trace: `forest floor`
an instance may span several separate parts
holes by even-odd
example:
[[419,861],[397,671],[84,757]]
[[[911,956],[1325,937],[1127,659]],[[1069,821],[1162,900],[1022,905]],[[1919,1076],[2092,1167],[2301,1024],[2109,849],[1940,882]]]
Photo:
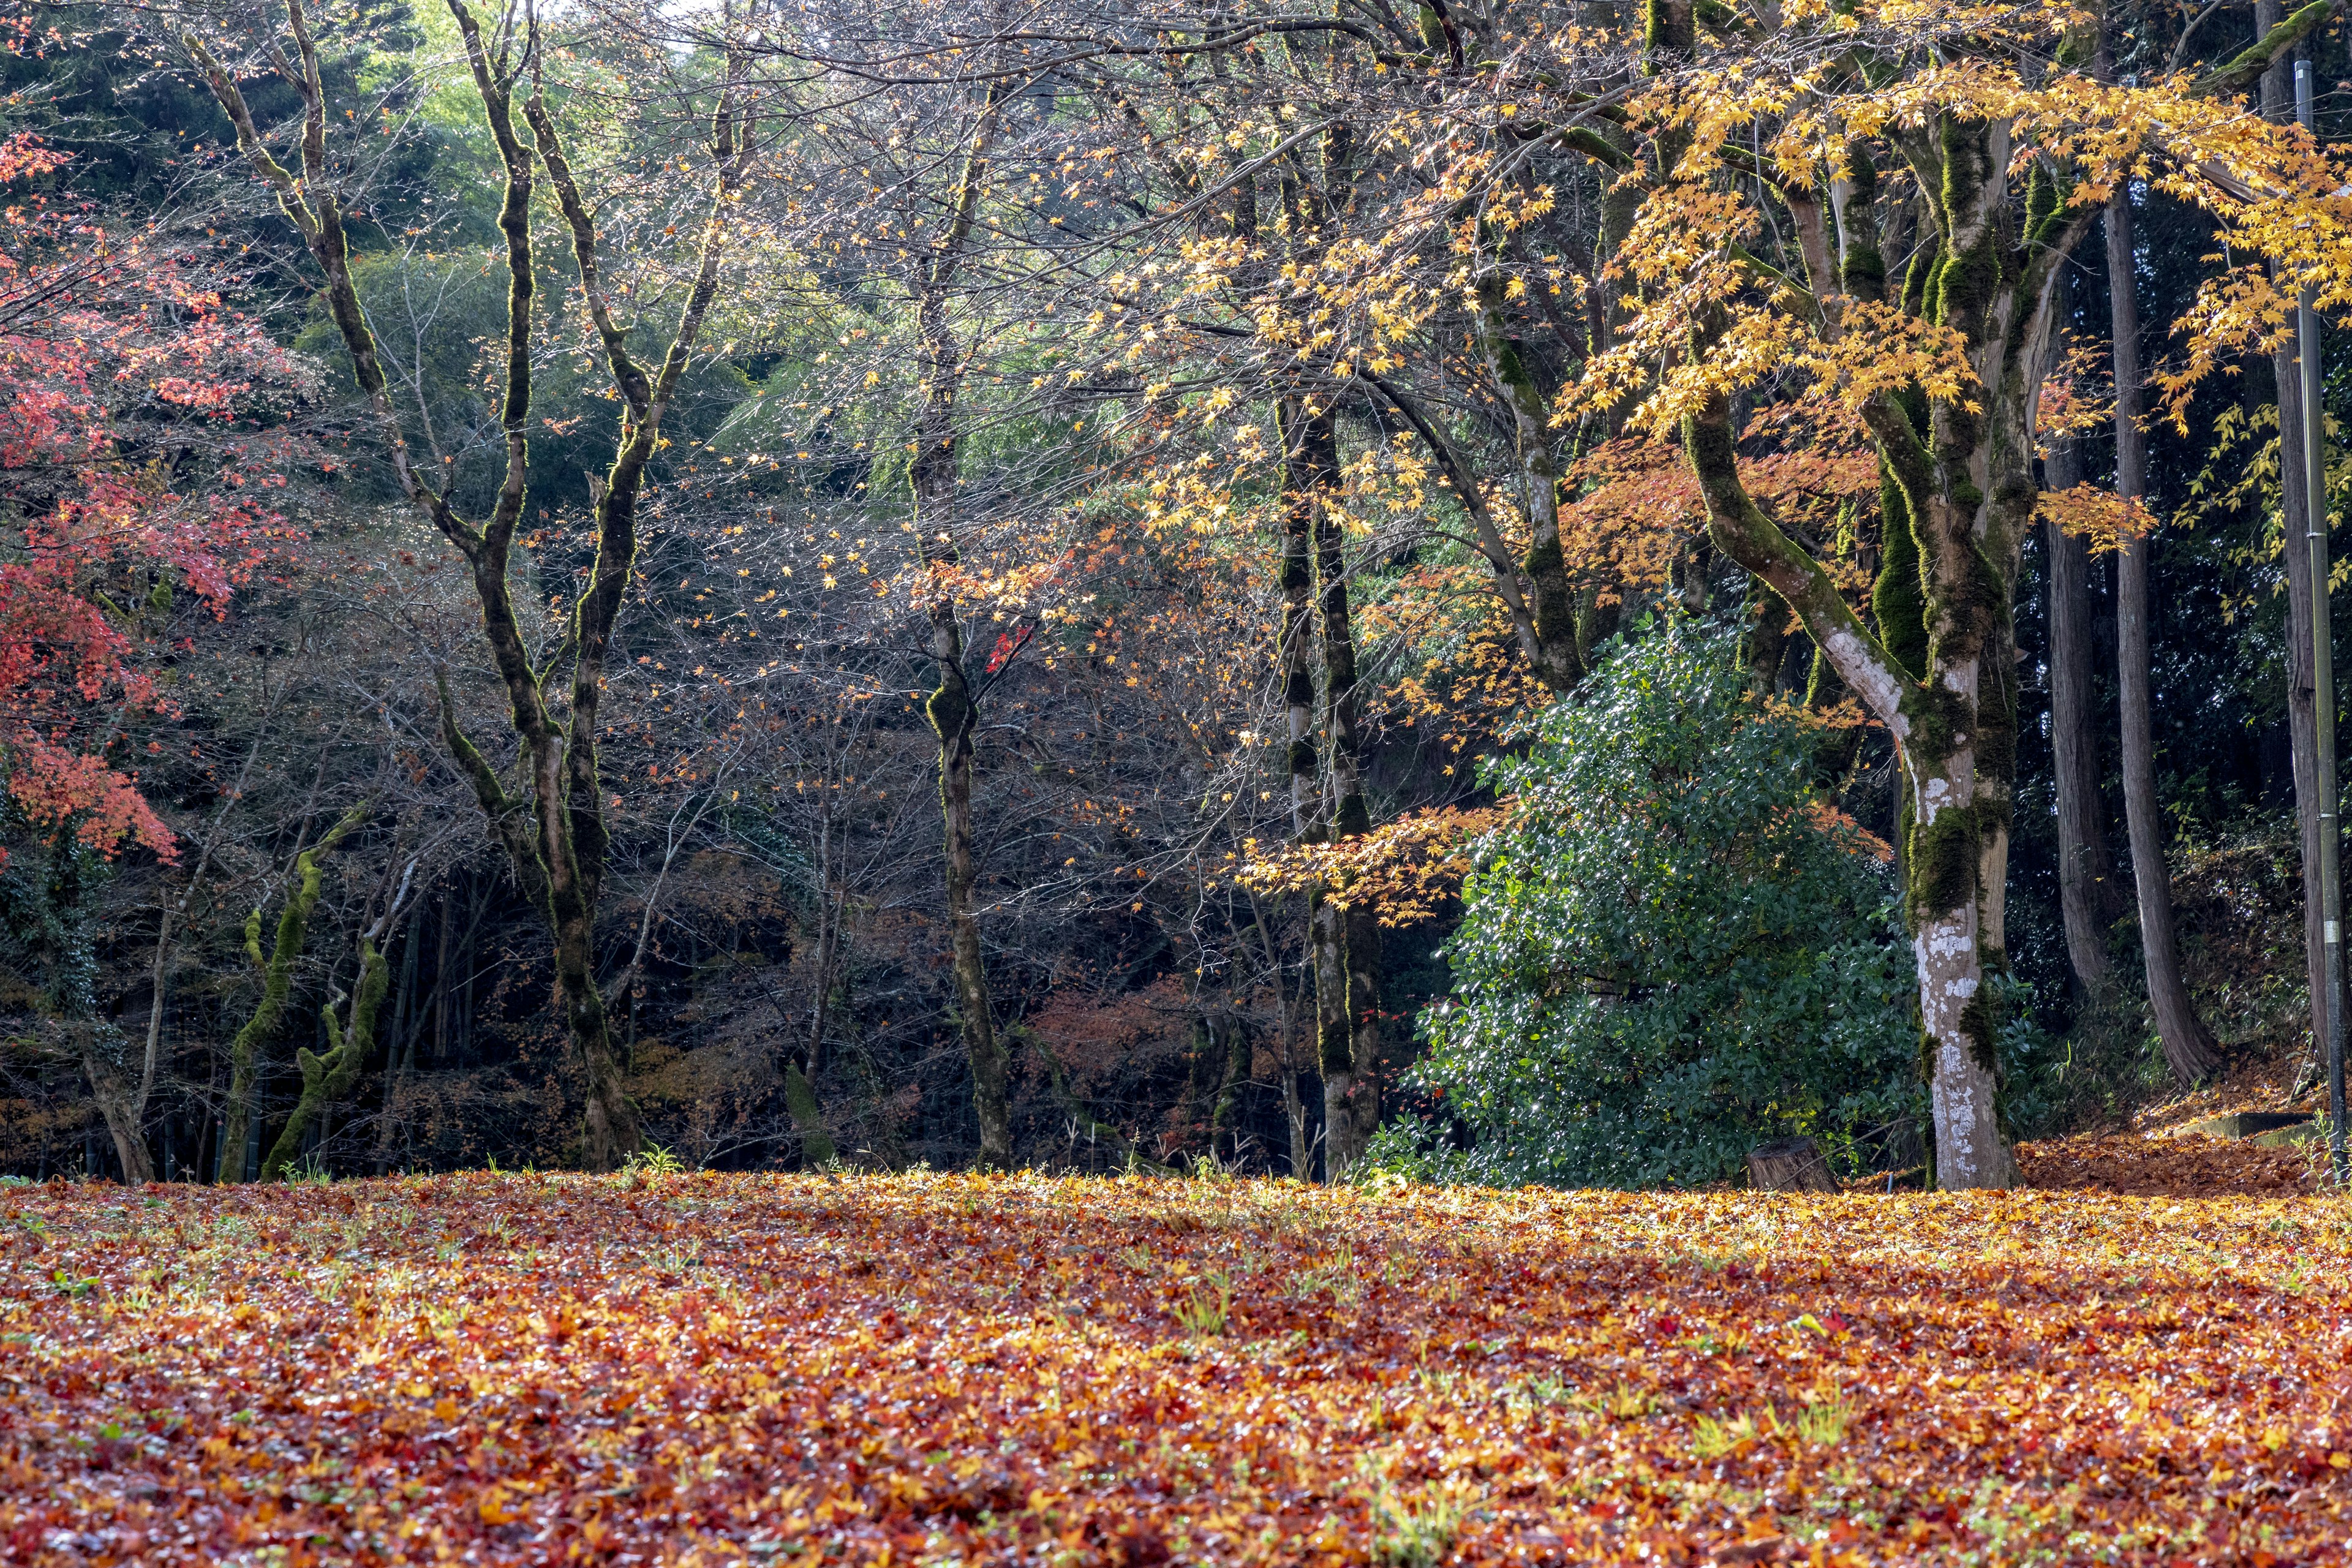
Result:
[[2307,1195],[2158,1199],[2091,1193],[1683,1195],[1313,1189],[1276,1182],[693,1174],[617,1179],[520,1173],[224,1189],[0,1185],[0,1563],[175,1564],[937,1562],[1516,1563],[2287,1563],[2342,1562],[2352,1548],[2352,1200]]

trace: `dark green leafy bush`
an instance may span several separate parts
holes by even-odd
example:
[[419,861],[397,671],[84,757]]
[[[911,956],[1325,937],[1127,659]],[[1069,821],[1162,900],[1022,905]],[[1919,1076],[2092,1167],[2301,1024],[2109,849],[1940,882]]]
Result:
[[1883,847],[1827,805],[1812,784],[1816,734],[1801,718],[1766,713],[1746,698],[1730,637],[1684,623],[1631,644],[1602,667],[1579,696],[1547,711],[1527,756],[1491,762],[1485,782],[1520,805],[1514,825],[1492,836],[1464,890],[1464,922],[1446,947],[1455,990],[1423,1017],[1427,1054],[1410,1080],[1438,1110],[1388,1130],[1379,1157],[1388,1167],[1434,1179],[1623,1187],[1699,1184],[1734,1177],[1759,1140],[1807,1132],[1851,1168],[1870,1132],[1916,1115],[1919,1102],[1913,960],[1896,928]]

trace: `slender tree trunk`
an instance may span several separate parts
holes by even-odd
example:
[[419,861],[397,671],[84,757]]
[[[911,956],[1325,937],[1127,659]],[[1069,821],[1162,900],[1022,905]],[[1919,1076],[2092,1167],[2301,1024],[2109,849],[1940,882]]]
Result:
[[[1013,1160],[1008,1060],[995,1031],[976,913],[976,872],[972,847],[972,737],[977,716],[964,661],[966,649],[953,594],[940,591],[929,603],[930,652],[940,682],[926,704],[925,713],[939,741],[946,900],[961,1026],[971,1072],[981,1137],[979,1163],[983,1169],[1009,1169]],[[936,569],[958,565],[956,410],[962,358],[949,319],[949,294],[970,238],[1009,85],[992,86],[973,129],[951,201],[950,221],[922,267],[917,283],[917,324],[923,365],[912,477],[917,546],[926,564]]]
[[423,1030],[415,994],[424,909],[421,897],[408,921],[397,1003],[388,1047],[385,1094],[376,1132],[374,1169],[379,1177],[390,1170],[393,1148],[404,1110],[408,1079],[414,1069],[416,1036]]
[[834,815],[829,803],[821,822],[817,900],[819,937],[805,1075],[813,1085],[824,1069],[826,1036],[829,1028],[833,973],[837,960],[845,889],[838,887],[834,866]]
[[[2212,1074],[2221,1060],[2214,1040],[2199,1019],[2181,973],[2153,759],[2148,616],[2148,567],[2154,539],[2124,533],[2117,553],[2118,679],[2124,789],[2147,992],[2168,1066],[2179,1082],[2190,1085]],[[2146,436],[2140,423],[2142,399],[2132,219],[2126,191],[2119,187],[2109,199],[2105,217],[2116,393],[2116,423],[2117,493],[2128,502],[2145,495],[2147,471]]]
[[[1340,515],[1329,498],[1338,482],[1337,431],[1329,411],[1298,406],[1286,422],[1286,454],[1293,514],[1307,521],[1314,550],[1327,721],[1328,834],[1334,840],[1361,836],[1371,826],[1360,772],[1360,698]],[[1379,1123],[1379,928],[1373,912],[1326,894],[1317,899],[1309,920],[1317,987],[1318,1058],[1325,1085],[1327,1179],[1340,1180],[1363,1152]]]
[[[1284,549],[1280,572],[1284,605],[1277,659],[1283,680],[1292,838],[1297,844],[1320,841],[1326,831],[1319,780],[1321,759],[1315,726],[1313,500],[1304,430],[1307,418],[1300,400],[1288,397],[1277,406],[1277,420],[1285,445],[1286,486]],[[1321,999],[1328,997],[1336,1007],[1344,989],[1337,953],[1338,928],[1319,894],[1310,889],[1307,896],[1306,926],[1308,982],[1316,997],[1317,1064],[1329,1099],[1331,1065],[1320,1049],[1328,1025]],[[1303,1181],[1313,1179],[1312,1159],[1304,1157],[1305,1126],[1303,1110],[1297,1121],[1294,1140],[1295,1170]],[[1344,1097],[1349,1081],[1350,1065],[1342,1054],[1339,1093]],[[1330,1162],[1332,1146],[1327,1121],[1326,1161]]]
[[974,1081],[975,1106],[981,1127],[980,1163],[986,1169],[1009,1169],[1012,1158],[1008,1064],[995,1033],[975,907],[976,871],[972,847],[972,705],[963,665],[963,641],[952,603],[941,603],[933,612],[931,649],[940,681],[925,708],[939,739],[946,900],[961,1030]]
[[[2315,773],[2317,746],[2314,626],[2315,598],[2304,534],[2308,503],[2307,472],[2300,458],[2305,440],[2299,351],[2292,335],[2273,354],[2280,456],[2282,537],[2290,611],[2286,671],[2286,689],[2304,899],[2304,936],[2313,1071],[2325,1049],[2327,984],[2323,887],[2315,870],[2321,863],[2323,806]],[[2261,79],[2261,104],[2265,118],[2281,122],[2292,116],[2292,51],[2286,51]],[[2255,9],[2256,37],[2263,37],[2283,19],[2279,0],[2261,0]]]
[[[2079,992],[2086,996],[2099,994],[2112,980],[2112,965],[2106,951],[2106,931],[2121,911],[2116,868],[2105,840],[2093,680],[2088,542],[2065,534],[2053,520],[2044,528],[2052,736],[2059,838],[2062,921],[2071,968]],[[2056,439],[2044,467],[2051,490],[2071,489],[2084,479],[2079,443],[2072,437]]]
[[1311,1152],[1308,1140],[1307,1108],[1300,1092],[1297,1054],[1297,1018],[1292,994],[1284,980],[1280,953],[1259,896],[1253,890],[1249,896],[1255,927],[1266,959],[1269,976],[1275,990],[1283,1099],[1287,1131],[1290,1175],[1302,1182],[1312,1178]]

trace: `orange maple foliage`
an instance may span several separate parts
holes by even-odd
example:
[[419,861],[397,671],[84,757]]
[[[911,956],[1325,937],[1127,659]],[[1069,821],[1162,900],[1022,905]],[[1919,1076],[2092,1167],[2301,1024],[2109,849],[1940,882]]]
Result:
[[2352,1547],[2352,1423],[2338,1395],[2352,1338],[2352,1212],[2337,1198],[2161,1200],[2050,1194],[1636,1195],[964,1176],[472,1176],[211,1191],[50,1185],[0,1196],[8,1282],[0,1311],[0,1562],[45,1564],[856,1562],[1265,1563],[2320,1563]]

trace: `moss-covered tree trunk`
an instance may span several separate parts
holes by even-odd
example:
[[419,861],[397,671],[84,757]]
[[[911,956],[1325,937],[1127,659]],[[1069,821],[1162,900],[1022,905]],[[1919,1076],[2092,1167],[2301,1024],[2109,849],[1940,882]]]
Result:
[[[245,952],[262,975],[262,994],[252,1015],[229,1045],[230,1084],[225,1106],[219,1171],[222,1183],[243,1180],[261,1052],[278,1037],[291,993],[294,971],[306,943],[309,923],[321,892],[324,859],[366,820],[371,805],[364,801],[349,809],[318,843],[298,854],[270,952],[265,956],[259,943],[264,911],[257,907],[247,918]],[[311,1072],[305,1068],[305,1094],[310,1094]],[[316,1061],[306,1049],[299,1056]]]
[[1534,636],[1532,652],[1536,674],[1551,691],[1565,692],[1573,686],[1584,669],[1579,640],[1579,596],[1568,571],[1560,533],[1559,472],[1548,403],[1527,364],[1521,343],[1510,332],[1502,282],[1494,279],[1479,287],[1474,321],[1480,349],[1510,416],[1514,442],[1515,475],[1528,546],[1519,565],[1527,584],[1526,601]]
[[349,1095],[375,1045],[375,1021],[389,984],[388,966],[372,937],[362,936],[361,966],[347,1028],[338,1023],[331,1003],[321,1015],[328,1037],[328,1050],[322,1055],[299,1047],[296,1053],[302,1088],[288,1121],[261,1163],[260,1179],[266,1183],[286,1177],[300,1156],[305,1132],[331,1105]]
[[[2048,354],[2050,289],[2056,258],[2069,241],[2045,199],[2028,203],[2030,232],[2020,235],[2006,185],[2011,142],[2006,122],[1944,116],[1904,148],[1923,184],[1936,194],[1937,244],[1902,303],[1959,334],[1979,384],[1967,397],[1928,401],[1925,434],[1903,395],[1880,394],[1865,413],[1917,555],[1923,643],[1916,668],[1896,656],[1904,626],[1864,627],[1818,563],[1761,512],[1740,481],[1729,404],[1720,397],[1685,423],[1685,441],[1718,547],[1769,584],[1795,611],[1832,667],[1894,738],[1907,801],[1904,910],[1915,953],[1937,1184],[1948,1188],[2012,1186],[2019,1173],[2001,1124],[1995,981],[2005,970],[2005,886],[2012,808],[2017,695],[2012,599],[2023,539],[2035,508],[2032,413]],[[1866,216],[1848,208],[1843,260],[1833,265],[1823,213],[1798,192],[1790,200],[1812,285],[1834,333],[1842,298],[1884,300],[1884,272]]]

